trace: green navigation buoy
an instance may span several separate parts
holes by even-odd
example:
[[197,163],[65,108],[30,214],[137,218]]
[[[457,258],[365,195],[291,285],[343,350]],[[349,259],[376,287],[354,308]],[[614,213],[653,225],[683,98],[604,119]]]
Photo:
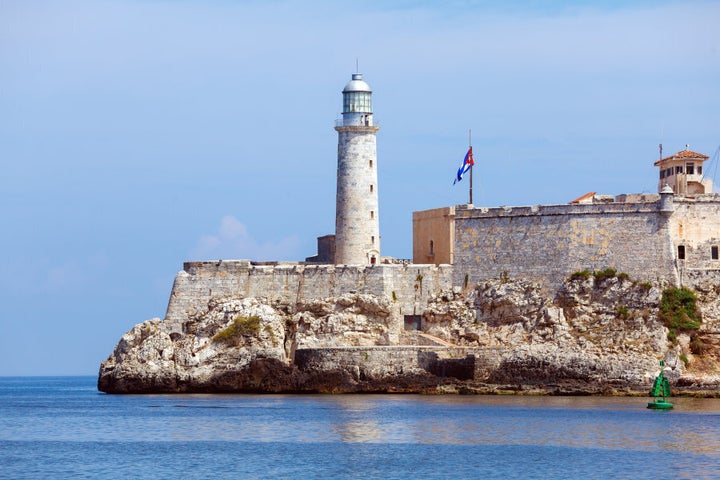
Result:
[[665,377],[663,368],[664,366],[664,362],[660,361],[661,371],[656,377],[650,392],[650,397],[654,397],[654,401],[648,402],[647,408],[651,409],[666,410],[671,409],[675,406],[671,403],[666,401],[666,397],[670,397],[671,395],[670,387],[668,379]]

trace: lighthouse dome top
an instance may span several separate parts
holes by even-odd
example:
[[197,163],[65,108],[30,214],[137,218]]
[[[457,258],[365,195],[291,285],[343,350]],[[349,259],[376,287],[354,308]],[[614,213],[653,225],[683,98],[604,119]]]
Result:
[[369,86],[362,78],[362,73],[353,73],[351,81],[348,82],[343,89],[343,93],[354,92],[372,92]]

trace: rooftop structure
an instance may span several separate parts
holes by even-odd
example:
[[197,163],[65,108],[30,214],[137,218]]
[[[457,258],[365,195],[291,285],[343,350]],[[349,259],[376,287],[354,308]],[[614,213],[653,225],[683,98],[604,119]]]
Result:
[[671,188],[675,194],[701,194],[712,193],[712,180],[704,177],[703,170],[703,164],[709,157],[706,155],[689,150],[689,146],[686,145],[686,149],[675,154],[661,159],[653,164],[659,168],[659,173],[658,192],[661,192],[664,186],[667,185]]

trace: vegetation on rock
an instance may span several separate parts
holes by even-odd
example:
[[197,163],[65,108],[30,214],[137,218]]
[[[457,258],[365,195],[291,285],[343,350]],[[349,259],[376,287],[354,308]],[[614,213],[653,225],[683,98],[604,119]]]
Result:
[[213,336],[213,341],[230,343],[239,341],[237,340],[246,335],[256,335],[260,329],[260,318],[254,315],[250,316],[246,316],[238,315],[229,326],[224,329]]
[[660,307],[659,317],[669,330],[668,335],[669,340],[674,341],[678,333],[698,330],[701,323],[701,315],[697,305],[697,298],[693,291],[685,287],[680,288],[672,287],[664,290],[662,296]]

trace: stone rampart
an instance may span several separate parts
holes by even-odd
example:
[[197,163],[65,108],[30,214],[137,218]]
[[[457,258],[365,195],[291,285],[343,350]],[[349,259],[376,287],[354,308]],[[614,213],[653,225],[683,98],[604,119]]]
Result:
[[454,282],[458,285],[470,284],[490,278],[522,278],[540,282],[549,290],[557,287],[573,272],[586,269],[593,270],[612,268],[629,274],[632,278],[644,281],[660,281],[677,285],[678,278],[669,226],[670,213],[661,211],[659,202],[583,204],[488,208],[456,206]]
[[294,305],[302,301],[341,296],[348,293],[370,294],[392,301],[393,313],[400,321],[403,315],[422,314],[431,295],[441,290],[452,288],[452,266],[399,264],[366,266],[356,265],[315,265],[293,264],[257,265],[245,260],[230,260],[226,261],[186,262],[182,271],[177,274],[169,301],[165,320],[173,330],[178,329],[193,313],[206,310],[210,299],[214,297],[234,296],[241,298],[255,297],[268,299],[272,303]]
[[311,349],[298,349],[295,353],[295,363],[301,370],[322,371],[344,370],[352,375],[356,381],[366,380],[375,381],[402,376],[430,374],[439,377],[450,377],[462,380],[485,381],[499,367],[504,352],[498,348],[416,346],[376,346],[374,347],[346,347]]

